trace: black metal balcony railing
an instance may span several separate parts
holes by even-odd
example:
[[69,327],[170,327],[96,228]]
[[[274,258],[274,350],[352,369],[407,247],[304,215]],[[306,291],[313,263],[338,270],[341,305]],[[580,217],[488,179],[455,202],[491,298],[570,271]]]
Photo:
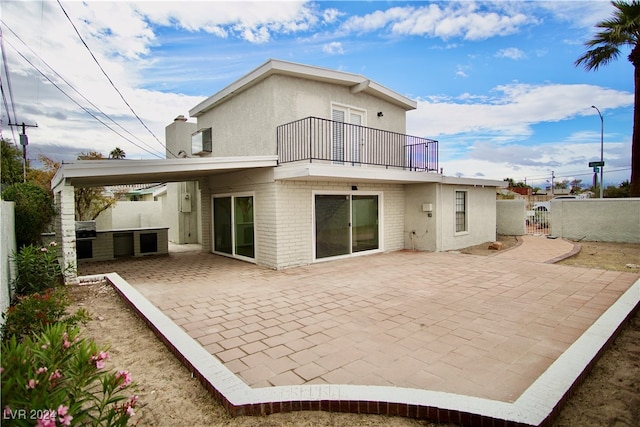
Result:
[[348,165],[375,165],[414,171],[438,171],[438,141],[387,131],[314,117],[308,117],[277,127],[277,137],[278,163],[286,163],[306,160],[310,162],[316,160]]

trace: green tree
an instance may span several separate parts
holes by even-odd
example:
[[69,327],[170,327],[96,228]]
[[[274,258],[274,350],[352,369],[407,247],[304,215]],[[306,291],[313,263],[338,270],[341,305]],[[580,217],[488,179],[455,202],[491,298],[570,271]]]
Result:
[[15,204],[15,223],[16,241],[19,248],[31,244],[40,245],[41,235],[54,217],[56,212],[51,192],[33,183],[26,183],[17,183],[13,184],[4,190],[2,194],[4,200],[13,201]]
[[505,178],[504,181],[506,181],[508,183],[508,187],[511,188],[531,188],[530,186],[521,181],[515,182],[514,179],[510,178]]
[[570,183],[572,193],[573,192],[581,192],[582,190],[582,180],[580,179],[573,179]]
[[116,146],[109,154],[109,159],[123,159],[126,157],[126,153],[121,149],[117,147]]
[[27,172],[27,181],[36,184],[49,191],[51,190],[51,181],[57,171],[60,167],[61,163],[41,154],[38,156],[38,160],[43,164],[42,168],[30,168]]
[[508,187],[513,187],[515,186],[515,182],[513,178],[505,178],[504,181],[506,181],[508,185]]
[[630,191],[630,182],[627,180],[621,183],[617,186],[612,185],[608,186],[604,189],[604,197],[609,198],[622,198],[629,197]]
[[0,164],[1,184],[10,185],[16,183],[23,182],[23,167],[22,154],[21,150],[9,141],[1,138],[1,151],[0,156],[1,166]]
[[[106,195],[104,187],[77,187],[75,190],[75,219],[78,221],[95,220],[100,213],[106,210],[115,204],[117,200],[116,198]],[[104,160],[104,156],[98,152],[92,151],[87,153],[82,153],[78,156],[78,160]]]
[[576,66],[582,65],[588,71],[592,70],[597,71],[600,66],[606,65],[620,56],[623,48],[628,47],[631,51],[627,58],[634,67],[634,105],[631,168],[630,193],[631,197],[640,197],[640,111],[637,110],[640,106],[640,1],[635,0],[631,1],[613,1],[612,4],[615,9],[612,17],[596,24],[596,28],[600,29],[591,40],[586,41],[585,46],[589,49],[574,62]]

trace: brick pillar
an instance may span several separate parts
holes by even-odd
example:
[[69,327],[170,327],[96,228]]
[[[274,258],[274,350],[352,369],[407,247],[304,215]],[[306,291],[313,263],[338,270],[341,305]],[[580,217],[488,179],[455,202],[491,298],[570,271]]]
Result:
[[212,252],[213,248],[212,235],[212,217],[213,213],[212,211],[211,190],[209,186],[209,178],[204,178],[199,180],[200,193],[201,197],[201,202],[202,240],[201,244],[203,252]]
[[73,186],[61,183],[53,189],[55,201],[58,213],[55,223],[56,229],[56,239],[58,240],[62,267],[64,269],[68,267],[67,280],[72,280],[77,278],[77,259],[76,246],[75,223],[75,199]]

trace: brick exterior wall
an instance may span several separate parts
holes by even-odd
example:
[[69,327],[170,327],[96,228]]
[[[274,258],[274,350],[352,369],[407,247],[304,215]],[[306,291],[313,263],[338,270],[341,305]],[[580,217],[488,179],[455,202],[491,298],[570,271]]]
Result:
[[61,264],[63,268],[70,267],[73,271],[77,271],[76,243],[75,228],[75,199],[73,186],[62,185],[54,188],[54,201],[59,213],[56,217],[55,228],[56,238],[58,241],[60,253],[59,253]]
[[[203,229],[202,244],[204,251],[212,251],[211,232],[212,223],[211,200],[212,196],[225,194],[252,193],[254,197],[254,214],[256,263],[270,268],[279,269],[313,263],[313,192],[336,193],[340,194],[379,193],[381,206],[379,216],[382,226],[380,241],[381,249],[385,251],[399,250],[404,248],[404,185],[361,183],[294,181],[274,181],[264,172],[243,172],[222,177],[217,177],[201,184]],[[357,185],[358,191],[351,191],[352,185]]]
[[404,243],[403,235],[404,229],[404,191],[402,185],[357,183],[358,191],[351,191],[353,183],[291,181],[281,181],[276,183],[277,209],[278,268],[283,268],[313,263],[313,196],[314,192],[345,194],[351,193],[355,194],[369,192],[380,193],[380,205],[379,218],[383,225],[380,238],[381,249],[385,251],[391,251],[403,249]]

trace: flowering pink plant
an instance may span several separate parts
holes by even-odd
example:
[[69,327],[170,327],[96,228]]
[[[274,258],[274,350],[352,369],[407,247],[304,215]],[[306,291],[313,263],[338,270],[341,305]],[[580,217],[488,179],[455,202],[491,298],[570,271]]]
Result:
[[[72,425],[109,426],[126,426],[135,413],[134,409],[138,400],[137,396],[127,397],[123,392],[134,385],[129,371],[112,372],[105,369],[109,354],[94,342],[79,338],[77,328],[67,329],[67,325],[60,323],[46,327],[42,333],[28,336],[21,341],[14,336],[1,343],[2,365],[0,369],[2,383],[3,425],[67,426]],[[22,422],[25,416],[29,418],[28,423]]]

